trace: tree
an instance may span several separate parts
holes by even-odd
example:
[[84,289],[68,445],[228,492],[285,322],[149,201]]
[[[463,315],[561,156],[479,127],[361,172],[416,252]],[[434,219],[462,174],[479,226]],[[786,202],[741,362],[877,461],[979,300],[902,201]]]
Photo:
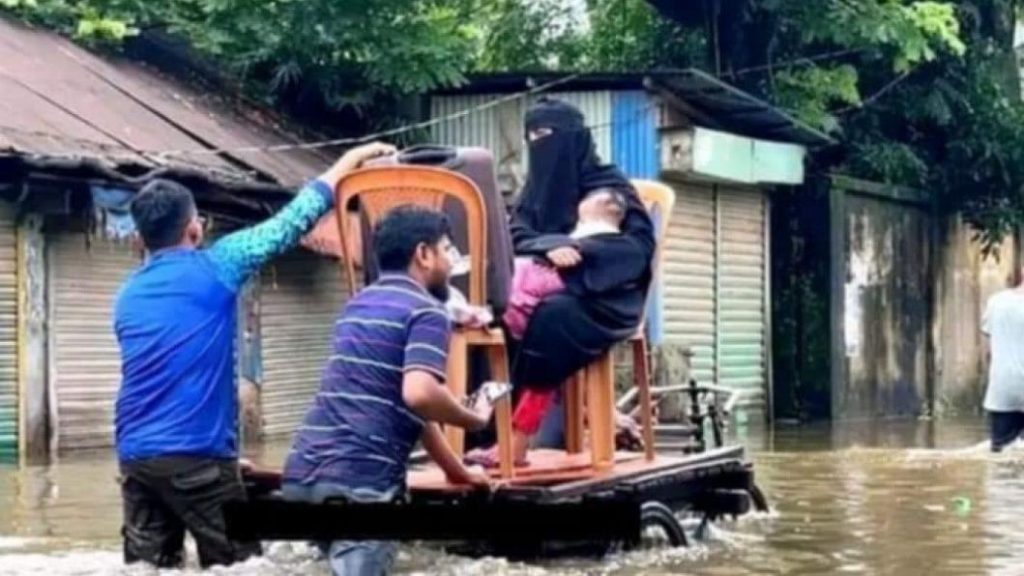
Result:
[[673,16],[712,32],[718,43],[714,51],[724,76],[748,90],[758,93],[807,121],[839,136],[842,143],[830,168],[871,179],[931,190],[943,210],[961,214],[976,228],[987,250],[994,250],[1008,233],[1024,221],[1024,114],[1020,102],[1020,74],[1013,46],[1014,19],[1021,4],[1015,0],[964,0],[936,2],[897,0],[823,0],[815,3],[796,0],[720,0],[718,13],[701,9],[710,3],[689,3]]
[[622,71],[698,65],[703,65],[705,40],[702,32],[686,30],[660,16],[646,0],[586,0],[584,14],[579,14],[570,2],[563,0],[492,0],[480,2],[478,14],[483,14],[481,36],[485,39],[475,66],[476,70],[488,72],[517,71]]
[[[912,0],[708,0],[696,1],[650,0],[662,17],[635,0],[589,0],[587,29],[574,31],[572,59],[545,58],[556,65],[570,61],[575,69],[635,70],[697,66],[770,101],[812,125],[837,136],[842,144],[825,156],[822,169],[930,190],[945,210],[962,214],[978,231],[988,250],[1024,219],[1024,115],[1020,103],[1020,77],[1012,43],[1017,0],[916,1]],[[558,41],[549,40],[547,47],[559,47]]]
[[357,0],[272,0],[256,3],[246,0],[172,0],[161,2],[142,0],[0,0],[0,5],[25,20],[49,26],[89,43],[117,42],[145,30],[157,27],[185,40],[200,56],[209,59],[229,75],[242,79],[253,93],[300,116],[305,110],[364,111],[402,97],[461,82],[479,39],[468,13],[471,3],[440,0],[375,0],[370,3]]
[[257,4],[241,0],[0,0],[0,7],[24,19],[53,27],[86,42],[111,43],[158,27],[181,38],[231,76],[243,80],[251,93],[319,127],[346,126],[358,131],[393,125],[402,119],[399,103],[407,96],[459,83],[468,71],[628,71],[696,66],[707,70],[837,136],[841,143],[822,167],[882,181],[930,189],[945,209],[962,213],[991,248],[1024,218],[1024,129],[1017,58],[1013,50],[1013,31],[1020,0],[591,0],[573,3],[555,0],[269,0]]

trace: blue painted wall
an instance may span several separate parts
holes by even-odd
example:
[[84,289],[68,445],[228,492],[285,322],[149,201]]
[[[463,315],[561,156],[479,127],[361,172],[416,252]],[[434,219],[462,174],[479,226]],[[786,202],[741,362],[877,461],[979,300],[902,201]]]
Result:
[[[646,179],[657,179],[659,172],[659,143],[657,127],[658,113],[655,102],[646,92],[640,91],[613,92],[612,107],[612,161],[631,178]],[[648,340],[653,345],[661,344],[664,335],[662,286],[659,281],[655,286],[648,304],[646,329]]]
[[629,91],[627,92],[614,92],[612,102],[612,160],[631,178],[655,179],[658,174],[658,158],[657,109],[653,100],[644,91]]

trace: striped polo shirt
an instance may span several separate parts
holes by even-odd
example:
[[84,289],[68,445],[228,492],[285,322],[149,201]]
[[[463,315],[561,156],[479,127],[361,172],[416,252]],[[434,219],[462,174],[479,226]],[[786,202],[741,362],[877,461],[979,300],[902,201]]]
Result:
[[378,281],[359,292],[345,307],[335,325],[332,354],[324,371],[320,389],[295,438],[285,465],[283,482],[300,484],[329,483],[356,489],[365,488],[383,491],[404,486],[407,460],[422,432],[424,421],[407,407],[402,396],[403,373],[413,370],[427,371],[444,382],[450,323],[442,304],[409,276],[392,274],[381,276]]

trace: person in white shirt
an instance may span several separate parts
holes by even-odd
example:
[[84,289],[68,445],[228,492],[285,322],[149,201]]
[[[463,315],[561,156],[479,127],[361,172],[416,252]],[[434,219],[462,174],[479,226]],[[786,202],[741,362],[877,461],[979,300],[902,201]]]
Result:
[[991,450],[999,453],[1003,448],[1017,440],[1024,432],[1024,280],[1014,288],[1004,290],[992,296],[987,303],[983,317],[981,330],[987,337],[989,360],[989,378],[983,407],[990,417]]

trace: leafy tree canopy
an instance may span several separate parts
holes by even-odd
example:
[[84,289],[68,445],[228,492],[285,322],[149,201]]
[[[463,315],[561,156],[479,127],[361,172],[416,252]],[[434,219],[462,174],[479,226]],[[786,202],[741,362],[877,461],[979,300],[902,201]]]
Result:
[[821,166],[857,176],[929,189],[947,210],[962,212],[991,247],[1024,218],[1024,114],[1020,102],[1020,78],[1012,41],[1020,0],[381,0],[164,0],[0,0],[0,8],[25,20],[52,27],[87,43],[114,43],[150,28],[161,28],[181,38],[232,76],[243,79],[251,92],[297,115],[329,113],[324,125],[337,121],[332,112],[360,113],[370,129],[398,121],[396,104],[402,97],[461,82],[467,72],[551,70],[624,71],[695,66],[706,69],[837,136],[843,144]]
[[1021,85],[1013,35],[1020,2],[1013,0],[714,0],[681,2],[674,0],[588,0],[589,31],[564,33],[561,41],[571,40],[571,58],[559,58],[560,38],[550,38],[539,48],[557,53],[548,56],[531,53],[529,61],[514,61],[516,51],[495,58],[505,44],[490,47],[491,59],[505,69],[528,68],[540,62],[573,69],[632,70],[694,66],[704,68],[790,112],[810,124],[837,136],[843,145],[825,156],[822,167],[865,178],[930,190],[943,209],[961,213],[976,229],[988,249],[996,248],[1003,237],[1024,220],[1024,113],[1020,101]]

